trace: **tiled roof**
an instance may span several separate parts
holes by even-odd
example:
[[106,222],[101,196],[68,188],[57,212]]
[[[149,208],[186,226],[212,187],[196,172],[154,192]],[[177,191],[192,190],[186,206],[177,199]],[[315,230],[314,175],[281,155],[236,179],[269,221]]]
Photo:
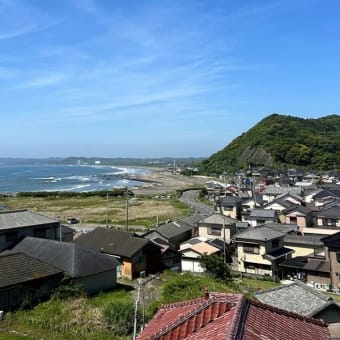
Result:
[[193,226],[181,220],[178,220],[173,222],[165,224],[161,226],[156,229],[162,235],[168,238],[168,239],[174,237],[175,237],[184,233],[189,232],[194,228]]
[[253,209],[250,213],[249,219],[259,218],[268,219],[266,218],[273,219],[274,219],[276,214],[275,210],[267,209]]
[[14,253],[0,256],[0,288],[4,288],[6,287],[24,283],[30,281],[55,275],[60,273],[60,275],[63,271],[55,267],[37,259],[22,253]]
[[333,301],[332,298],[301,282],[297,281],[289,285],[281,286],[257,293],[255,293],[255,298],[261,302],[279,308],[296,313],[301,315],[312,316],[322,308],[327,306]]
[[121,231],[113,229],[109,229],[101,227],[99,227],[89,233],[80,236],[76,239],[73,242],[82,246],[99,251],[109,254],[119,256],[130,258],[139,251],[143,249],[147,244],[152,244],[150,240],[134,236],[130,232]]
[[285,234],[282,232],[277,231],[267,227],[262,227],[254,228],[252,227],[247,230],[237,235],[236,234],[235,240],[237,241],[248,240],[261,241],[265,241],[281,237],[283,237]]
[[18,210],[16,211],[10,211],[0,212],[0,229],[20,228],[30,226],[35,226],[53,223],[59,224],[59,220],[38,213],[26,210]]
[[308,261],[304,267],[305,270],[318,271],[316,272],[330,273],[330,264],[329,262],[325,260],[315,259],[309,258]]
[[73,277],[82,277],[108,271],[113,270],[120,265],[119,261],[114,257],[89,249],[83,247],[73,243],[67,242],[61,242],[47,239],[31,237],[26,237],[16,245],[10,252],[21,252],[54,266],[62,270],[69,275]]
[[233,340],[245,339],[249,340],[258,339],[274,340],[278,339],[305,340],[326,340],[331,338],[325,323],[321,321],[299,315],[254,301],[246,300],[242,294],[231,294],[215,293],[206,298],[186,301],[162,306],[137,339],[142,340],[157,340],[197,339],[220,340],[224,339]]
[[241,201],[242,201],[240,197],[232,196],[227,196],[223,198],[222,198],[220,202],[223,207],[226,207],[235,206],[241,203]]
[[329,218],[340,219],[340,205],[338,206],[334,206],[330,208],[319,211],[316,215],[319,217]]
[[232,218],[228,216],[221,215],[220,213],[215,213],[211,215],[207,217],[206,217],[199,221],[199,225],[202,224],[214,224],[223,225],[223,222],[226,226],[227,225],[235,224],[237,220]]
[[334,248],[338,249],[339,247],[340,249],[340,232],[337,232],[337,233],[323,237],[321,240],[325,245],[331,249]]

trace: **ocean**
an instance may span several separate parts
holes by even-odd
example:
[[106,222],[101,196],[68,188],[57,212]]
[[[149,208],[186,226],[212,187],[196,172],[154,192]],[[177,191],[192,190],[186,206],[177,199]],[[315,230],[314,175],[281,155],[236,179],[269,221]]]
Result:
[[124,175],[136,175],[149,173],[149,170],[136,168],[122,168],[111,166],[70,165],[0,165],[0,193],[32,192],[37,191],[63,191],[84,192],[100,190],[108,190],[114,188],[128,187],[130,188],[144,185],[145,183],[124,178]]

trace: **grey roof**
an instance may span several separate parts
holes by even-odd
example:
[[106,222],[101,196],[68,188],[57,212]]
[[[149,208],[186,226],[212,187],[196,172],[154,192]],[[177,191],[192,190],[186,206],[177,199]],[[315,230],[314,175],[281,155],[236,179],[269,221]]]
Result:
[[0,230],[3,229],[20,228],[24,227],[41,225],[53,223],[60,223],[57,219],[46,216],[39,213],[34,212],[26,210],[18,210],[16,211],[8,211],[0,212]]
[[24,283],[30,281],[47,277],[62,273],[62,270],[55,267],[40,260],[27,255],[22,253],[12,253],[14,254],[0,255],[0,288],[4,288],[6,287]]
[[250,227],[249,229],[235,236],[235,240],[237,241],[248,240],[261,241],[265,241],[282,237],[285,235],[284,233],[277,231],[267,227],[260,227],[256,228]]
[[330,208],[322,210],[316,213],[317,216],[320,217],[332,218],[336,219],[340,219],[340,206],[335,206]]
[[308,245],[316,247],[320,247],[323,246],[323,241],[322,243],[321,238],[325,236],[323,235],[302,235],[290,234],[285,236],[284,241],[285,244],[294,245],[298,244],[301,245]]
[[240,197],[232,196],[226,196],[221,199],[221,205],[224,206],[235,206],[241,203],[242,199]]
[[38,259],[63,270],[64,272],[73,277],[82,277],[111,270],[115,268],[119,265],[119,261],[115,258],[111,256],[103,254],[97,251],[87,249],[73,243],[56,241],[47,239],[30,237],[26,237],[20,242],[10,251],[7,253],[21,252]]
[[275,210],[267,209],[253,209],[250,213],[249,217],[250,219],[255,218],[261,218],[270,219],[274,219],[276,214]]
[[294,212],[295,212],[300,216],[305,216],[312,212],[311,211],[310,209],[304,206],[300,205],[294,205],[282,211],[282,212],[284,215],[288,215]]
[[158,231],[164,236],[168,238],[171,238],[182,234],[192,230],[194,228],[192,225],[188,224],[181,220],[178,220],[173,222],[162,225],[155,229]]
[[[297,192],[290,191],[286,193],[282,193],[284,194],[278,196],[277,199],[283,200],[283,198],[289,196],[300,202],[303,202],[303,197],[299,194],[295,193]],[[301,190],[296,190],[299,191]]]
[[282,286],[257,293],[255,293],[255,298],[261,302],[275,307],[290,311],[301,315],[312,316],[317,312],[326,307],[334,301],[329,297],[302,283],[297,281],[289,285]]
[[182,221],[192,226],[196,226],[199,221],[207,215],[199,214],[193,214],[189,216],[181,219],[181,221]]
[[277,198],[277,199],[274,200],[264,205],[263,208],[266,208],[271,206],[275,204],[279,204],[280,205],[285,209],[295,205],[295,204],[287,200],[285,200]]
[[330,273],[330,264],[329,262],[324,260],[318,259],[309,258],[305,266],[304,265],[304,270],[316,271],[317,272]]
[[296,233],[297,231],[297,225],[295,224],[283,224],[275,222],[270,222],[272,223],[268,223],[261,225],[267,227],[280,232],[287,234],[292,233]]
[[237,220],[232,218],[228,216],[221,215],[220,213],[213,213],[213,214],[200,220],[199,224],[203,223],[208,224],[214,224],[223,225],[223,222],[226,226],[227,225],[235,224]]
[[264,258],[271,260],[271,261],[282,257],[295,252],[294,251],[294,250],[284,247],[280,247],[282,248],[279,248],[272,250],[264,255]]
[[149,239],[138,237],[128,232],[112,229],[108,229],[103,227],[99,227],[89,233],[81,235],[72,242],[76,243],[76,244],[108,254],[124,257],[130,258],[149,244],[153,245]]
[[303,191],[302,191],[301,187],[282,187],[270,186],[266,186],[263,192],[263,194],[274,195],[281,195],[289,193],[292,193],[300,195]]

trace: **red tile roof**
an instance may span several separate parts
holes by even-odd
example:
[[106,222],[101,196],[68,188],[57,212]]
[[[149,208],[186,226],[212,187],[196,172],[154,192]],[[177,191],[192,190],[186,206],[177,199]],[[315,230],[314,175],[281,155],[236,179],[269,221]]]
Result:
[[162,306],[144,330],[136,339],[141,340],[153,340],[158,339],[165,340],[188,339],[207,339],[211,340],[226,339],[240,339],[251,340],[264,339],[269,340],[273,339],[296,340],[300,339],[321,340],[331,339],[326,324],[322,321],[302,316],[257,302],[246,300],[242,294],[232,294],[212,293],[209,297],[171,304]]

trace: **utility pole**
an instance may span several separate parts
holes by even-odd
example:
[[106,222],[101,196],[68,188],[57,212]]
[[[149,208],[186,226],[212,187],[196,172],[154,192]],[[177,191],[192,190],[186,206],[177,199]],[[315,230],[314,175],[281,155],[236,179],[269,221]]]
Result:
[[126,206],[125,210],[126,214],[125,219],[126,217],[126,230],[127,232],[129,227],[128,216],[128,202],[129,198],[128,193],[128,187],[126,187]]
[[108,227],[108,212],[109,198],[108,192],[107,190],[106,203],[106,227]]

